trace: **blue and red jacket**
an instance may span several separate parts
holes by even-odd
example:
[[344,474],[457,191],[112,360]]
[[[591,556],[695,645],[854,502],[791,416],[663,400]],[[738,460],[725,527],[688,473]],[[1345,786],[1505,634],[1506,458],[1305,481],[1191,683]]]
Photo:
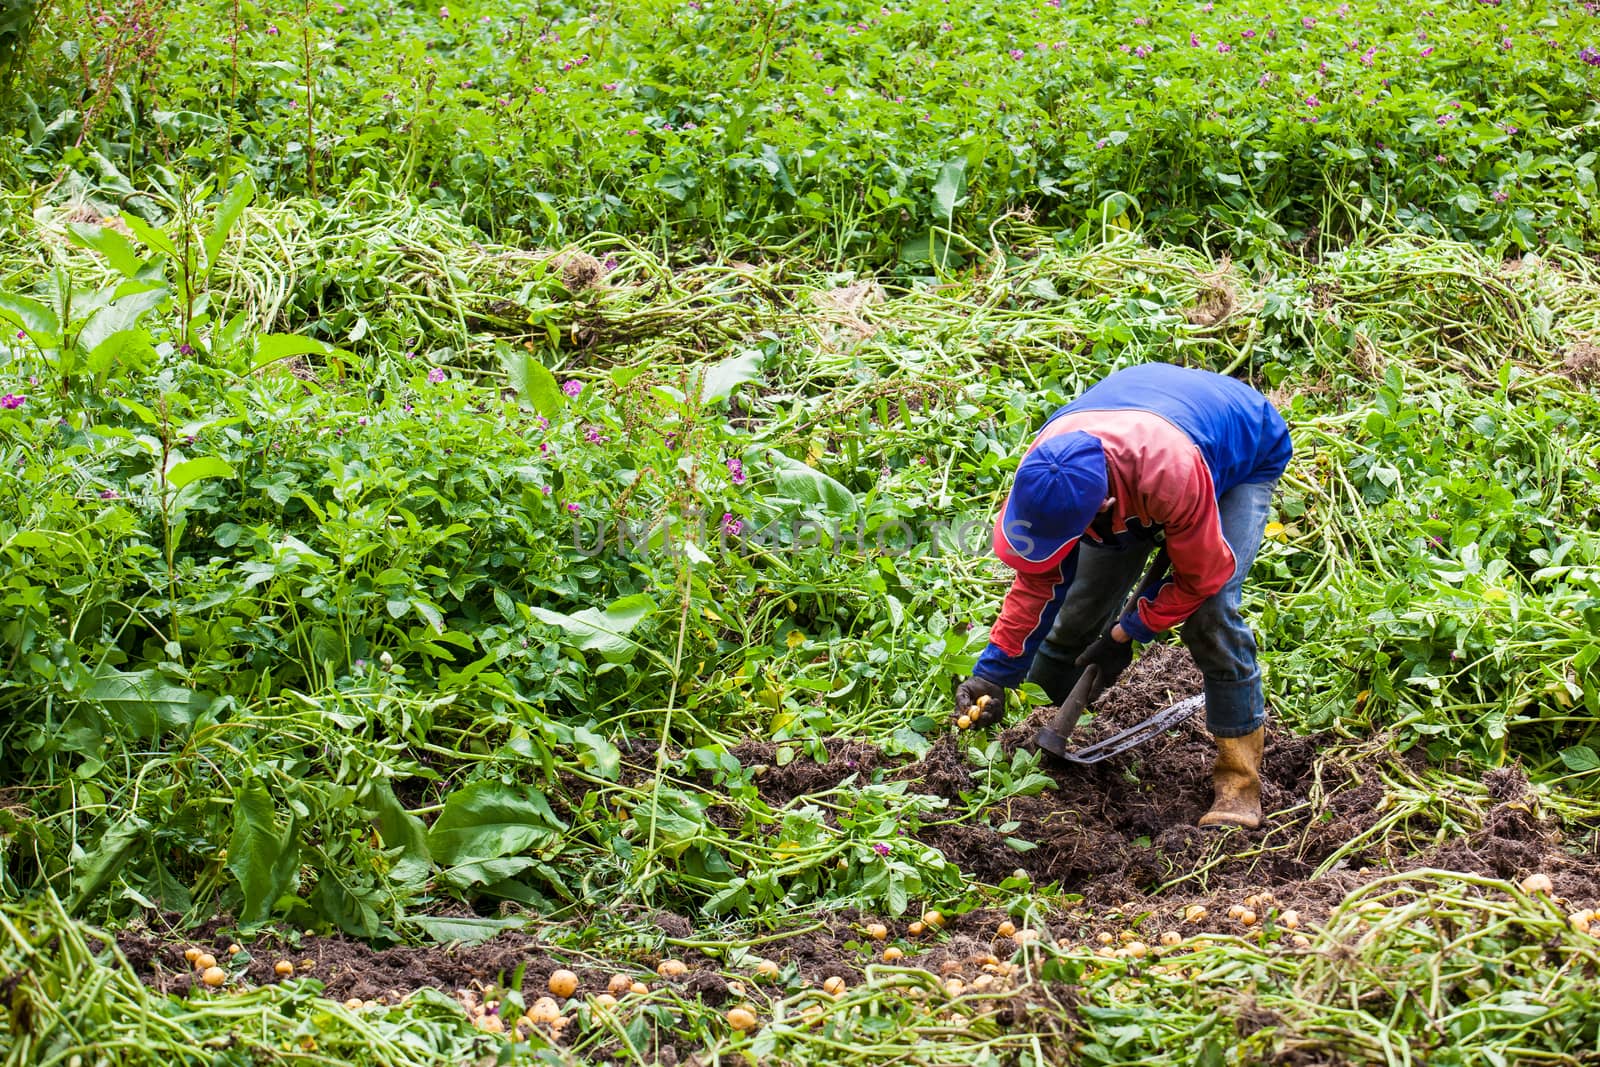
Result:
[[[1114,372],[1053,415],[1029,448],[1058,435],[1080,430],[1099,440],[1105,452],[1107,495],[1116,498],[1109,517],[1113,543],[1129,533],[1163,529],[1172,574],[1144,592],[1120,623],[1133,640],[1144,642],[1182,622],[1232,578],[1236,559],[1222,532],[1217,502],[1224,493],[1241,484],[1277,481],[1292,453],[1287,424],[1264,396],[1246,384],[1214,372],[1155,363]],[[1078,560],[1077,539],[1042,566],[1029,563],[1013,550],[998,522],[994,539],[995,553],[1018,572],[973,673],[1003,686],[1015,686],[1025,678],[1039,644],[1049,632],[1074,577]],[[1082,535],[1099,544],[1100,539],[1092,528]]]

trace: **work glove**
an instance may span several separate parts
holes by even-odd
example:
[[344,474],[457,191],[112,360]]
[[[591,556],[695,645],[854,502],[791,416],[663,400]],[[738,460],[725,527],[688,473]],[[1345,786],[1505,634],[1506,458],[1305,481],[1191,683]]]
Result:
[[955,696],[955,714],[958,720],[965,715],[971,720],[966,728],[985,727],[997,722],[1003,717],[1005,705],[1005,688],[987,679],[974,675],[958,685]]
[[1088,695],[1088,704],[1093,704],[1107,689],[1111,688],[1131,663],[1133,656],[1133,641],[1119,642],[1108,633],[1090,645],[1075,661],[1076,666],[1084,668],[1098,667],[1098,675]]

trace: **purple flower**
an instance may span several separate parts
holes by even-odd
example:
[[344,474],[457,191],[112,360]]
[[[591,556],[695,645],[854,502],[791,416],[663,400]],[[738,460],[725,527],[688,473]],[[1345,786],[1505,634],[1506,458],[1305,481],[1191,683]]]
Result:
[[13,410],[21,407],[26,402],[26,396],[9,393],[0,396],[0,409]]
[[1430,45],[1422,49],[1419,55],[1421,58],[1425,58],[1434,53],[1434,46]]
[[18,329],[15,336],[17,340],[26,340],[27,336],[24,330]]
[[438,384],[444,382],[447,376],[445,370],[440,367],[431,368],[426,376],[429,383]]
[[1023,50],[1015,48],[1011,48],[1008,53],[1011,59],[1015,60],[1019,60],[1023,58],[1025,54]]
[[1242,39],[1253,39],[1256,35],[1256,31],[1247,29],[1248,30],[1241,31],[1240,35]]
[[1496,190],[1491,194],[1491,198],[1497,203],[1503,203],[1507,201],[1509,197],[1509,194],[1502,190]]
[[606,439],[600,432],[597,426],[590,425],[585,428],[584,434],[585,438],[588,443],[595,444],[601,443]]
[[[1587,46],[1580,51],[1578,57],[1583,63],[1592,66],[1600,66],[1600,50],[1592,46]],[[19,337],[22,335],[19,330]]]
[[1307,107],[1318,108],[1321,104],[1320,100],[1313,94],[1307,96],[1304,101]]
[[543,495],[548,496],[552,495],[552,487],[548,485],[542,487]]
[[275,36],[279,35],[279,29],[274,25],[269,24],[265,31],[268,36]]
[[1232,45],[1226,42],[1219,42],[1215,50],[1219,53],[1227,53],[1232,51]]
[[737,457],[731,457],[726,460],[726,465],[729,472],[730,478],[735,485],[744,485],[746,480],[746,475],[742,464],[742,460]]
[[1201,47],[1201,42],[1196,33],[1191,32],[1189,40],[1190,47],[1198,48]]
[[582,382],[574,379],[569,379],[563,383],[561,387],[564,394],[570,398],[574,398],[580,395],[584,387]]
[[178,350],[179,354],[187,357],[193,355],[194,351],[193,347],[186,342],[179,346]]
[[889,844],[882,842],[875,842],[872,847],[874,852],[881,856],[887,856],[891,854],[892,848]]
[[1301,21],[1303,27],[1307,29],[1313,28],[1317,25],[1317,21],[1314,17],[1304,16]]
[[577,514],[581,511],[580,505],[576,503],[568,503],[566,506],[566,510],[570,513]]
[[1436,117],[1436,124],[1441,127],[1445,126],[1452,120],[1453,116],[1448,114],[1442,114]]
[[743,528],[743,524],[742,520],[736,517],[730,512],[725,512],[722,518],[722,526],[724,533],[729,536],[736,537],[742,533]]
[[102,500],[114,500],[118,499],[120,495],[116,489],[107,489],[102,491],[98,494]]

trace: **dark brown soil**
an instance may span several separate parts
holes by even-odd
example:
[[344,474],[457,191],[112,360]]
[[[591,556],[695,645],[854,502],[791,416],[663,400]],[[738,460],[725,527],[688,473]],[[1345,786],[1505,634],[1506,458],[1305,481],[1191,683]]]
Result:
[[[1082,902],[1050,916],[1014,916],[1048,938],[1091,944],[1106,932],[1133,929],[1152,942],[1162,931],[1239,933],[1226,911],[1249,895],[1270,889],[1277,910],[1293,908],[1311,926],[1361,883],[1391,871],[1435,867],[1514,880],[1538,870],[1552,877],[1558,894],[1589,906],[1600,901],[1600,855],[1564,841],[1551,821],[1542,818],[1520,767],[1490,771],[1483,780],[1489,803],[1478,794],[1441,806],[1472,828],[1444,827],[1427,810],[1384,824],[1385,774],[1404,777],[1419,767],[1377,738],[1362,747],[1326,736],[1294,736],[1269,727],[1263,770],[1264,825],[1258,831],[1203,831],[1193,825],[1209,803],[1213,748],[1201,714],[1134,750],[1097,765],[1049,767],[1054,789],[1000,802],[973,819],[962,796],[981,790],[966,751],[984,735],[944,733],[920,761],[899,762],[861,741],[828,741],[823,763],[801,753],[780,766],[773,742],[749,742],[732,750],[744,767],[764,767],[755,778],[762,800],[774,807],[857,780],[892,779],[951,801],[942,821],[924,823],[915,835],[950,858],[973,880],[995,884],[1021,869],[1038,886],[1057,885]],[[523,989],[542,994],[550,971],[563,966],[579,974],[583,991],[598,992],[615,971],[637,973],[654,987],[660,954],[604,961],[554,943],[563,928],[551,925],[536,933],[507,933],[481,945],[377,948],[342,937],[304,937],[287,946],[270,935],[248,944],[250,981],[273,982],[275,960],[313,961],[296,975],[320,979],[330,998],[393,998],[424,985],[452,991],[520,980]],[[1153,645],[1075,733],[1075,747],[1104,736],[1200,690],[1200,675],[1182,648]],[[875,917],[832,908],[813,917],[822,927],[762,945],[759,951],[814,985],[835,974],[854,984],[883,947],[864,937],[865,924]],[[994,936],[1005,911],[987,907],[951,917],[941,936],[910,937],[907,917],[883,919],[913,965],[973,977],[989,957],[1008,958],[1017,944]],[[183,993],[192,982],[182,951],[192,943],[222,958],[231,937],[221,921],[185,936],[129,929],[118,936],[119,945],[147,982]],[[684,994],[718,1006],[731,996],[717,961],[684,952],[690,973],[672,981]],[[637,925],[682,940],[695,929],[691,918],[669,912],[640,912]],[[1049,708],[998,733],[1004,752],[1029,747]],[[1204,919],[1185,923],[1184,908],[1197,903],[1208,908]],[[1007,838],[1033,843],[1033,849],[1017,853]],[[1359,845],[1334,864],[1327,861],[1354,841]],[[1016,823],[1005,835],[991,827]]]
[[[600,968],[531,936],[506,932],[481,945],[418,947],[403,946],[381,949],[342,936],[304,937],[292,945],[269,933],[242,945],[252,956],[245,973],[255,985],[285,981],[273,971],[276,962],[284,959],[296,965],[294,979],[313,978],[323,983],[325,995],[338,1000],[387,998],[392,1002],[412,990],[426,986],[447,991],[512,982],[521,967],[523,988],[542,994],[551,972],[562,967],[576,972],[589,990],[604,990],[607,979],[617,970],[640,970],[636,964]],[[183,951],[192,944],[224,961],[230,938],[220,922],[183,938],[163,937],[149,931],[127,930],[118,935],[118,945],[143,979],[164,991],[183,994],[195,984]]]

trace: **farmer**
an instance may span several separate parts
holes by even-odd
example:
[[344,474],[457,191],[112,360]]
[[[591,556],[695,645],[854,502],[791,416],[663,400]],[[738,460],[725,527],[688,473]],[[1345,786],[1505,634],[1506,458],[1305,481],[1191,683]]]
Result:
[[[1091,700],[1113,684],[1132,659],[1134,646],[1176,626],[1203,674],[1207,727],[1217,742],[1213,804],[1199,825],[1256,828],[1261,821],[1260,778],[1265,716],[1263,688],[1252,631],[1241,615],[1241,588],[1261,543],[1272,492],[1292,453],[1286,423],[1265,397],[1242,382],[1208,371],[1152,363],[1115,372],[1051,416],[1024,456],[994,529],[993,550],[1016,573],[987,646],[955,697],[959,716],[988,696],[974,725],[989,725],[1003,716],[1005,688],[1033,680],[1059,705],[1091,664],[1101,669]],[[1158,541],[1170,559],[1170,570],[1142,589],[1131,611],[1116,617]]]

